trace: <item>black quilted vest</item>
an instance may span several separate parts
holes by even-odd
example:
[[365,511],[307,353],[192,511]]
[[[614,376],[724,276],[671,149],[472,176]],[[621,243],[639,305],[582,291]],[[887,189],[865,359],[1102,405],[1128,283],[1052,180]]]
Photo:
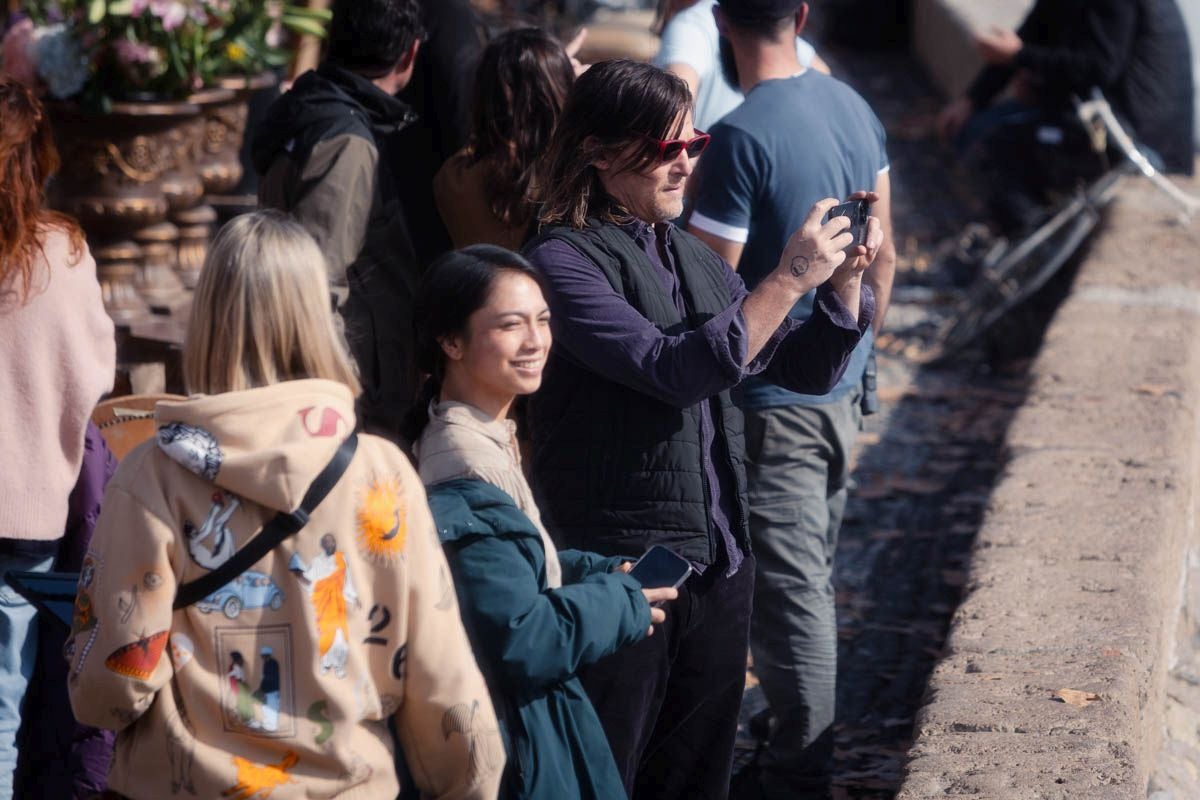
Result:
[[[697,564],[712,564],[722,550],[721,536],[712,523],[702,459],[699,404],[681,409],[601,376],[560,349],[552,349],[542,386],[530,403],[534,483],[541,513],[556,542],[564,547],[589,550],[608,555],[638,555],[651,545],[662,544]],[[672,298],[639,245],[620,227],[591,220],[582,231],[563,227],[548,230],[528,247],[550,239],[563,239],[589,258],[633,307],[668,335],[695,329],[731,304],[722,261],[698,239],[676,228],[671,244],[687,314],[682,319]],[[714,458],[725,458],[736,488],[730,523],[743,550],[749,553],[743,415],[726,390],[718,396],[713,421],[717,443]]]

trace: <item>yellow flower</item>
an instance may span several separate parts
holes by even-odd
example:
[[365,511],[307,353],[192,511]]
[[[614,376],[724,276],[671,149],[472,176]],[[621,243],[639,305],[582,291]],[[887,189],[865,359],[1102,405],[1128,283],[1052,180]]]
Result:
[[236,43],[230,42],[225,46],[226,55],[231,61],[240,62],[246,58],[246,49]]

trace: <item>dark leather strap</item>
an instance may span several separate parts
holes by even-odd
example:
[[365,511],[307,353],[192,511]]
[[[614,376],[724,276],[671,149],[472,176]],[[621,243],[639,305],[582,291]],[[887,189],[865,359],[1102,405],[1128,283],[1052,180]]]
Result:
[[311,484],[297,509],[291,512],[281,512],[266,523],[258,534],[226,561],[210,572],[197,579],[181,585],[178,589],[173,608],[177,610],[189,606],[219,590],[259,561],[285,539],[301,530],[307,523],[311,514],[341,478],[352,459],[357,447],[357,433],[352,433],[338,448],[333,458]]

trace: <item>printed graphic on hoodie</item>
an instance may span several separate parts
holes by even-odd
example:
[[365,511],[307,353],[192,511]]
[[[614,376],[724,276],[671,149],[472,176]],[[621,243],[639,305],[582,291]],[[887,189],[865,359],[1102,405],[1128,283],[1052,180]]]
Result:
[[445,711],[442,722],[443,737],[448,741],[454,733],[460,735],[466,739],[469,755],[469,773],[474,781],[494,772],[502,766],[504,758],[503,746],[498,730],[476,730],[476,717],[480,704],[476,699],[470,706],[464,703],[458,704]]
[[73,661],[79,646],[77,639],[79,634],[90,632],[82,654],[71,677],[76,681],[84,661],[98,632],[97,627],[98,623],[91,595],[91,591],[101,562],[89,552],[82,563],[73,610],[71,629],[63,648],[63,657],[69,662]]
[[210,570],[215,569],[232,557],[236,549],[234,536],[228,525],[229,519],[237,509],[240,502],[237,497],[218,490],[211,495],[212,505],[203,523],[198,527],[190,520],[184,520],[183,531],[189,554],[198,565]]
[[233,756],[233,762],[237,771],[237,784],[223,791],[221,796],[233,800],[267,800],[276,788],[284,784],[292,782],[292,778],[287,774],[299,761],[299,757],[293,750],[288,750],[279,762],[265,765],[257,764],[239,756]]
[[344,430],[348,427],[346,421],[336,409],[328,406],[317,407],[309,406],[299,411],[298,413],[306,433],[315,438],[332,437],[338,434],[339,426]]
[[325,744],[334,733],[334,724],[326,717],[327,700],[318,700],[310,706],[306,715],[307,719],[315,724],[314,741],[319,746]]
[[169,651],[175,672],[178,673],[194,659],[194,645],[190,637],[180,631],[170,634],[169,641]]
[[140,680],[148,680],[152,675],[167,644],[169,631],[165,630],[148,636],[142,635],[137,641],[123,646],[112,652],[105,661],[105,666],[110,670],[120,675]]
[[296,722],[294,710],[294,687],[290,629],[286,624],[253,628],[219,628],[215,629],[216,653],[224,678],[219,686],[225,731],[272,738],[288,738],[296,735]]
[[243,610],[268,608],[277,611],[283,606],[285,595],[278,585],[265,573],[252,570],[247,570],[207,597],[196,603],[196,608],[205,614],[220,610],[229,620],[236,619]]
[[158,445],[168,457],[195,474],[210,481],[214,480],[219,471],[223,458],[223,454],[214,436],[204,429],[182,423],[174,422],[160,427],[157,436]]
[[378,563],[391,563],[404,549],[407,537],[406,521],[406,509],[402,498],[403,488],[398,478],[390,477],[372,481],[360,494],[356,513],[359,546],[369,558]]
[[318,645],[321,675],[325,675],[331,671],[339,678],[345,678],[349,649],[348,606],[359,607],[360,603],[343,553],[337,550],[336,539],[329,532],[320,539],[321,551],[306,565],[299,553],[295,553],[289,563],[289,570],[296,574],[309,596],[315,615],[319,632]]

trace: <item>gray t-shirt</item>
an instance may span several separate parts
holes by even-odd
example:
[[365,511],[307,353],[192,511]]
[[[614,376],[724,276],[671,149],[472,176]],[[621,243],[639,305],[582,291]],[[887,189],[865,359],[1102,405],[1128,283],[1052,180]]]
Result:
[[[743,96],[739,89],[729,84],[722,74],[719,59],[719,36],[712,10],[717,0],[701,0],[694,5],[676,14],[667,25],[662,34],[660,50],[653,63],[665,69],[669,64],[684,64],[691,67],[700,77],[695,99],[694,127],[705,131],[742,102]],[[816,52],[809,43],[798,37],[796,41],[797,56],[802,66],[809,67]]]
[[[790,235],[802,224],[815,201],[828,197],[844,198],[856,191],[875,189],[879,175],[889,169],[884,128],[866,102],[847,84],[809,69],[794,77],[761,82],[747,94],[745,102],[713,127],[711,144],[704,154],[699,187],[690,224],[703,231],[745,245],[737,270],[751,290],[775,267]],[[797,395],[756,378],[743,384],[743,406],[754,408],[833,402],[860,382],[872,345],[869,331],[855,350],[842,380],[828,396]],[[812,292],[798,303],[790,315],[802,319],[812,314]]]

